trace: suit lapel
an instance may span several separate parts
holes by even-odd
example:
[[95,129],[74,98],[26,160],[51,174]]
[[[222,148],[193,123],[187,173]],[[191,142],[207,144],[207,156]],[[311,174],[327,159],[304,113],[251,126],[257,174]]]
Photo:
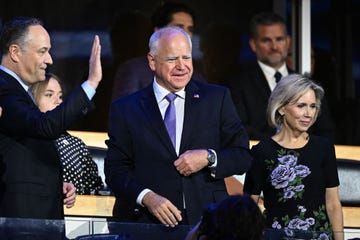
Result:
[[197,111],[198,107],[197,107],[201,100],[201,94],[200,90],[196,84],[194,82],[190,81],[186,87],[185,90],[186,94],[185,99],[184,116],[184,120],[182,133],[180,149],[180,153],[184,152],[184,151],[190,147],[186,146],[191,142],[191,136],[194,131],[195,131],[194,126],[196,126],[195,121],[196,123],[197,119],[199,118],[193,117],[197,115]]
[[167,131],[158,106],[155,95],[154,94],[152,84],[149,85],[149,86],[144,89],[143,93],[140,97],[140,103],[142,110],[145,114],[145,117],[147,121],[151,127],[155,135],[157,135],[160,140],[166,147],[168,149],[173,153],[177,154],[173,146],[170,138]]
[[261,93],[259,93],[267,98],[270,96],[271,92],[271,90],[264,74],[258,63],[257,62],[255,68],[253,72],[254,76],[253,79],[256,79],[255,84],[257,85],[257,89],[260,89]]
[[8,84],[16,89],[17,89],[18,93],[20,93],[22,94],[24,98],[28,99],[28,101],[32,103],[32,105],[37,107],[36,103],[33,100],[30,96],[20,84],[14,77],[2,70],[0,70],[0,77],[8,83]]

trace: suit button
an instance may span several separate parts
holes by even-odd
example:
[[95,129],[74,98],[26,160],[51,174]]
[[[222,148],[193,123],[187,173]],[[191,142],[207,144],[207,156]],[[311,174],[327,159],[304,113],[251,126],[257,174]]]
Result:
[[134,214],[137,215],[141,214],[140,213],[140,209],[136,208],[134,210]]

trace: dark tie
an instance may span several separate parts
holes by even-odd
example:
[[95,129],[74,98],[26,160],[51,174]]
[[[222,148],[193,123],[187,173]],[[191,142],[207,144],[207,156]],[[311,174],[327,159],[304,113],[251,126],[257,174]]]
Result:
[[174,148],[176,148],[176,113],[175,108],[174,101],[177,96],[177,95],[173,93],[170,93],[165,97],[169,103],[169,105],[166,110],[164,119],[165,125],[167,129],[168,133],[173,144]]
[[276,82],[277,83],[281,80],[282,76],[283,75],[279,72],[276,72],[274,75]]

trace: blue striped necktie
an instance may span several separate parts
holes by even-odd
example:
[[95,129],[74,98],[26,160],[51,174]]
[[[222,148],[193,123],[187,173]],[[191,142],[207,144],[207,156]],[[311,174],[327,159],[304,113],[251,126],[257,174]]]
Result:
[[173,93],[170,93],[165,97],[169,103],[169,105],[166,110],[164,118],[164,122],[171,140],[174,147],[175,149],[176,147],[176,111],[174,101],[176,99],[177,95]]

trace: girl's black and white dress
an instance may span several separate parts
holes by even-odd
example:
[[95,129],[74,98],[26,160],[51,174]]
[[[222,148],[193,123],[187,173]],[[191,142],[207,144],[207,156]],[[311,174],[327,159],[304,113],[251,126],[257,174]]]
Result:
[[98,173],[98,169],[97,165],[93,160],[87,147],[84,142],[80,139],[67,133],[62,135],[62,136],[55,140],[55,145],[60,157],[63,168],[63,181],[73,183],[76,188],[76,194],[96,194],[99,190],[103,188],[103,183],[101,178]]

